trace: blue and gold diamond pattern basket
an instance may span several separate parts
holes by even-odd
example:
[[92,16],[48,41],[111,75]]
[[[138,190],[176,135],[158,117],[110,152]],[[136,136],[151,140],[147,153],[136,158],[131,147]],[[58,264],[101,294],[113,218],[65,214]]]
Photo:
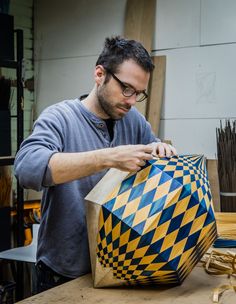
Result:
[[[103,199],[100,206],[97,235],[96,253],[98,262],[101,266],[99,271],[106,270],[107,282],[111,274],[107,276],[108,268],[112,274],[112,284],[108,283],[107,286],[116,285],[115,281],[126,284],[133,285],[164,284],[181,284],[217,237],[216,224],[212,204],[211,194],[206,170],[204,157],[191,155],[160,159],[149,161],[139,172],[127,176],[110,191]],[[104,279],[101,286],[106,286],[106,279]]]

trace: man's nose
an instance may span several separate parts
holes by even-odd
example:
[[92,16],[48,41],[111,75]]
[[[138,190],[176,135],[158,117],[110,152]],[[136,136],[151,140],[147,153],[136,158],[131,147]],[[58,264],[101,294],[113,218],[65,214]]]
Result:
[[136,94],[133,94],[133,95],[127,98],[126,99],[126,103],[132,106],[135,105],[136,101]]

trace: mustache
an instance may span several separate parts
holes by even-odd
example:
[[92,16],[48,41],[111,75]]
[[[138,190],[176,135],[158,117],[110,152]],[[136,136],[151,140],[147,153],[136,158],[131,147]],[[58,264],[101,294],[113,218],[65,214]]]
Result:
[[125,104],[121,104],[117,106],[120,108],[123,108],[127,110],[130,110],[132,106],[130,105]]

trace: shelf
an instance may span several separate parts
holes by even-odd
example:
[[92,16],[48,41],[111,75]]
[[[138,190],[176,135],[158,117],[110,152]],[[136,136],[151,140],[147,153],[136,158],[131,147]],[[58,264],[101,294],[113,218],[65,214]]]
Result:
[[[23,125],[23,112],[22,103],[24,90],[22,80],[22,73],[23,51],[23,30],[17,29],[13,31],[16,35],[15,39],[16,37],[15,60],[7,60],[0,57],[0,67],[11,68],[16,70],[16,113],[15,117],[17,121],[16,129],[17,149],[18,150],[23,139],[24,130]],[[16,191],[17,199],[17,243],[20,247],[24,242],[24,230],[23,232],[24,224],[23,212],[24,200],[24,194],[23,190],[20,186],[17,180],[17,187]],[[15,158],[12,154],[8,156],[0,156],[0,166],[7,166],[14,165]]]
[[[23,122],[24,122],[22,102],[24,95],[24,91],[22,79],[23,49],[24,51],[23,40],[23,29],[17,29],[13,31],[16,35],[15,60],[6,60],[0,59],[0,67],[16,69],[16,105],[17,105],[15,117],[17,121],[16,125],[17,145],[17,150],[19,149],[20,145],[23,140],[24,129]],[[16,225],[17,237],[17,246],[19,247],[24,245],[24,191],[17,179],[16,190],[16,197],[17,201],[16,208],[16,219],[17,227]],[[22,279],[23,275],[23,265],[17,262],[16,283],[16,300],[18,301],[23,298],[24,283]],[[0,158],[0,166],[13,165],[15,158],[12,156],[4,156]]]
[[18,67],[18,63],[17,61],[7,60],[0,60],[0,65],[1,67],[10,68],[16,69]]
[[[30,200],[28,201],[24,201],[24,210],[36,209],[40,208],[41,202],[40,200]],[[13,207],[11,211],[11,216],[16,216],[17,213],[16,208]]]
[[13,156],[1,156],[0,159],[0,166],[4,166],[13,165],[14,163],[15,157]]

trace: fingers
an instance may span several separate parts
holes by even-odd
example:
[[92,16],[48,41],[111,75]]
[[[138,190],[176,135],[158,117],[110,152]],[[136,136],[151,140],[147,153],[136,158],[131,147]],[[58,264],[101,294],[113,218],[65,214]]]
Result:
[[169,144],[163,143],[162,148],[162,153],[159,153],[160,157],[169,157],[169,158],[173,156],[173,155],[177,155],[177,151],[176,150],[173,146]]
[[137,166],[136,171],[140,170],[144,165],[145,167],[146,161],[142,160],[138,160],[136,163]]
[[159,156],[160,157],[167,157],[169,158],[173,156],[177,156],[178,153],[177,152],[176,148],[169,144],[161,142],[157,142],[159,143],[153,143],[151,144],[153,149],[152,155],[155,157]]
[[135,158],[135,162],[136,166],[132,169],[135,169],[132,171],[138,171],[143,167],[146,165],[146,161],[151,160],[153,159],[152,152],[153,148],[149,146],[151,145],[135,145],[137,146],[133,146],[135,150],[133,156]]
[[160,142],[156,143],[157,142],[146,145],[133,145],[119,146],[114,148],[112,155],[113,155],[112,166],[121,170],[126,171],[134,172],[139,170],[146,165],[146,161],[152,160],[153,158],[158,156],[161,157],[172,157],[173,155],[177,155],[176,149],[171,145],[164,143]]
[[142,147],[143,151],[144,152],[151,155],[153,151],[153,147],[150,145],[140,145],[138,146]]
[[109,167],[113,167],[119,169],[123,171],[136,172],[146,165],[146,161],[152,160],[154,156],[155,157],[172,157],[173,155],[177,155],[176,149],[171,145],[165,143],[159,142],[155,142],[148,145],[128,145],[120,146],[112,148],[112,154],[109,150],[108,163]]
[[169,144],[163,143],[164,144],[160,145],[159,150],[159,156],[162,157],[170,157],[172,156],[172,152],[171,147]]
[[136,171],[140,170],[142,167],[146,165],[146,161],[151,160],[153,159],[152,152],[152,148],[149,146],[143,145],[141,146],[140,144],[140,154],[139,152],[136,156],[136,164],[137,166]]
[[142,153],[144,154],[140,155],[140,159],[143,160],[149,160],[153,159],[153,157],[152,153]]
[[134,172],[139,170],[144,166],[145,166],[147,160],[149,160],[153,159],[152,152],[152,147],[149,146],[151,145],[123,145],[125,146],[120,146],[112,148],[112,152],[108,156],[108,163],[110,167],[113,167],[121,170],[126,171]]
[[158,149],[159,147],[159,153],[158,153],[160,157],[167,157],[169,158],[174,155],[177,155],[177,152],[175,148],[171,145],[164,143],[160,144],[159,143]]
[[133,152],[133,156],[136,157],[138,161],[142,161],[149,160],[153,159],[152,152],[153,150],[151,146],[149,145],[135,145],[133,146],[134,150],[131,152]]
[[170,150],[172,155],[173,155],[177,156],[178,154],[177,149],[171,145],[169,145]]

